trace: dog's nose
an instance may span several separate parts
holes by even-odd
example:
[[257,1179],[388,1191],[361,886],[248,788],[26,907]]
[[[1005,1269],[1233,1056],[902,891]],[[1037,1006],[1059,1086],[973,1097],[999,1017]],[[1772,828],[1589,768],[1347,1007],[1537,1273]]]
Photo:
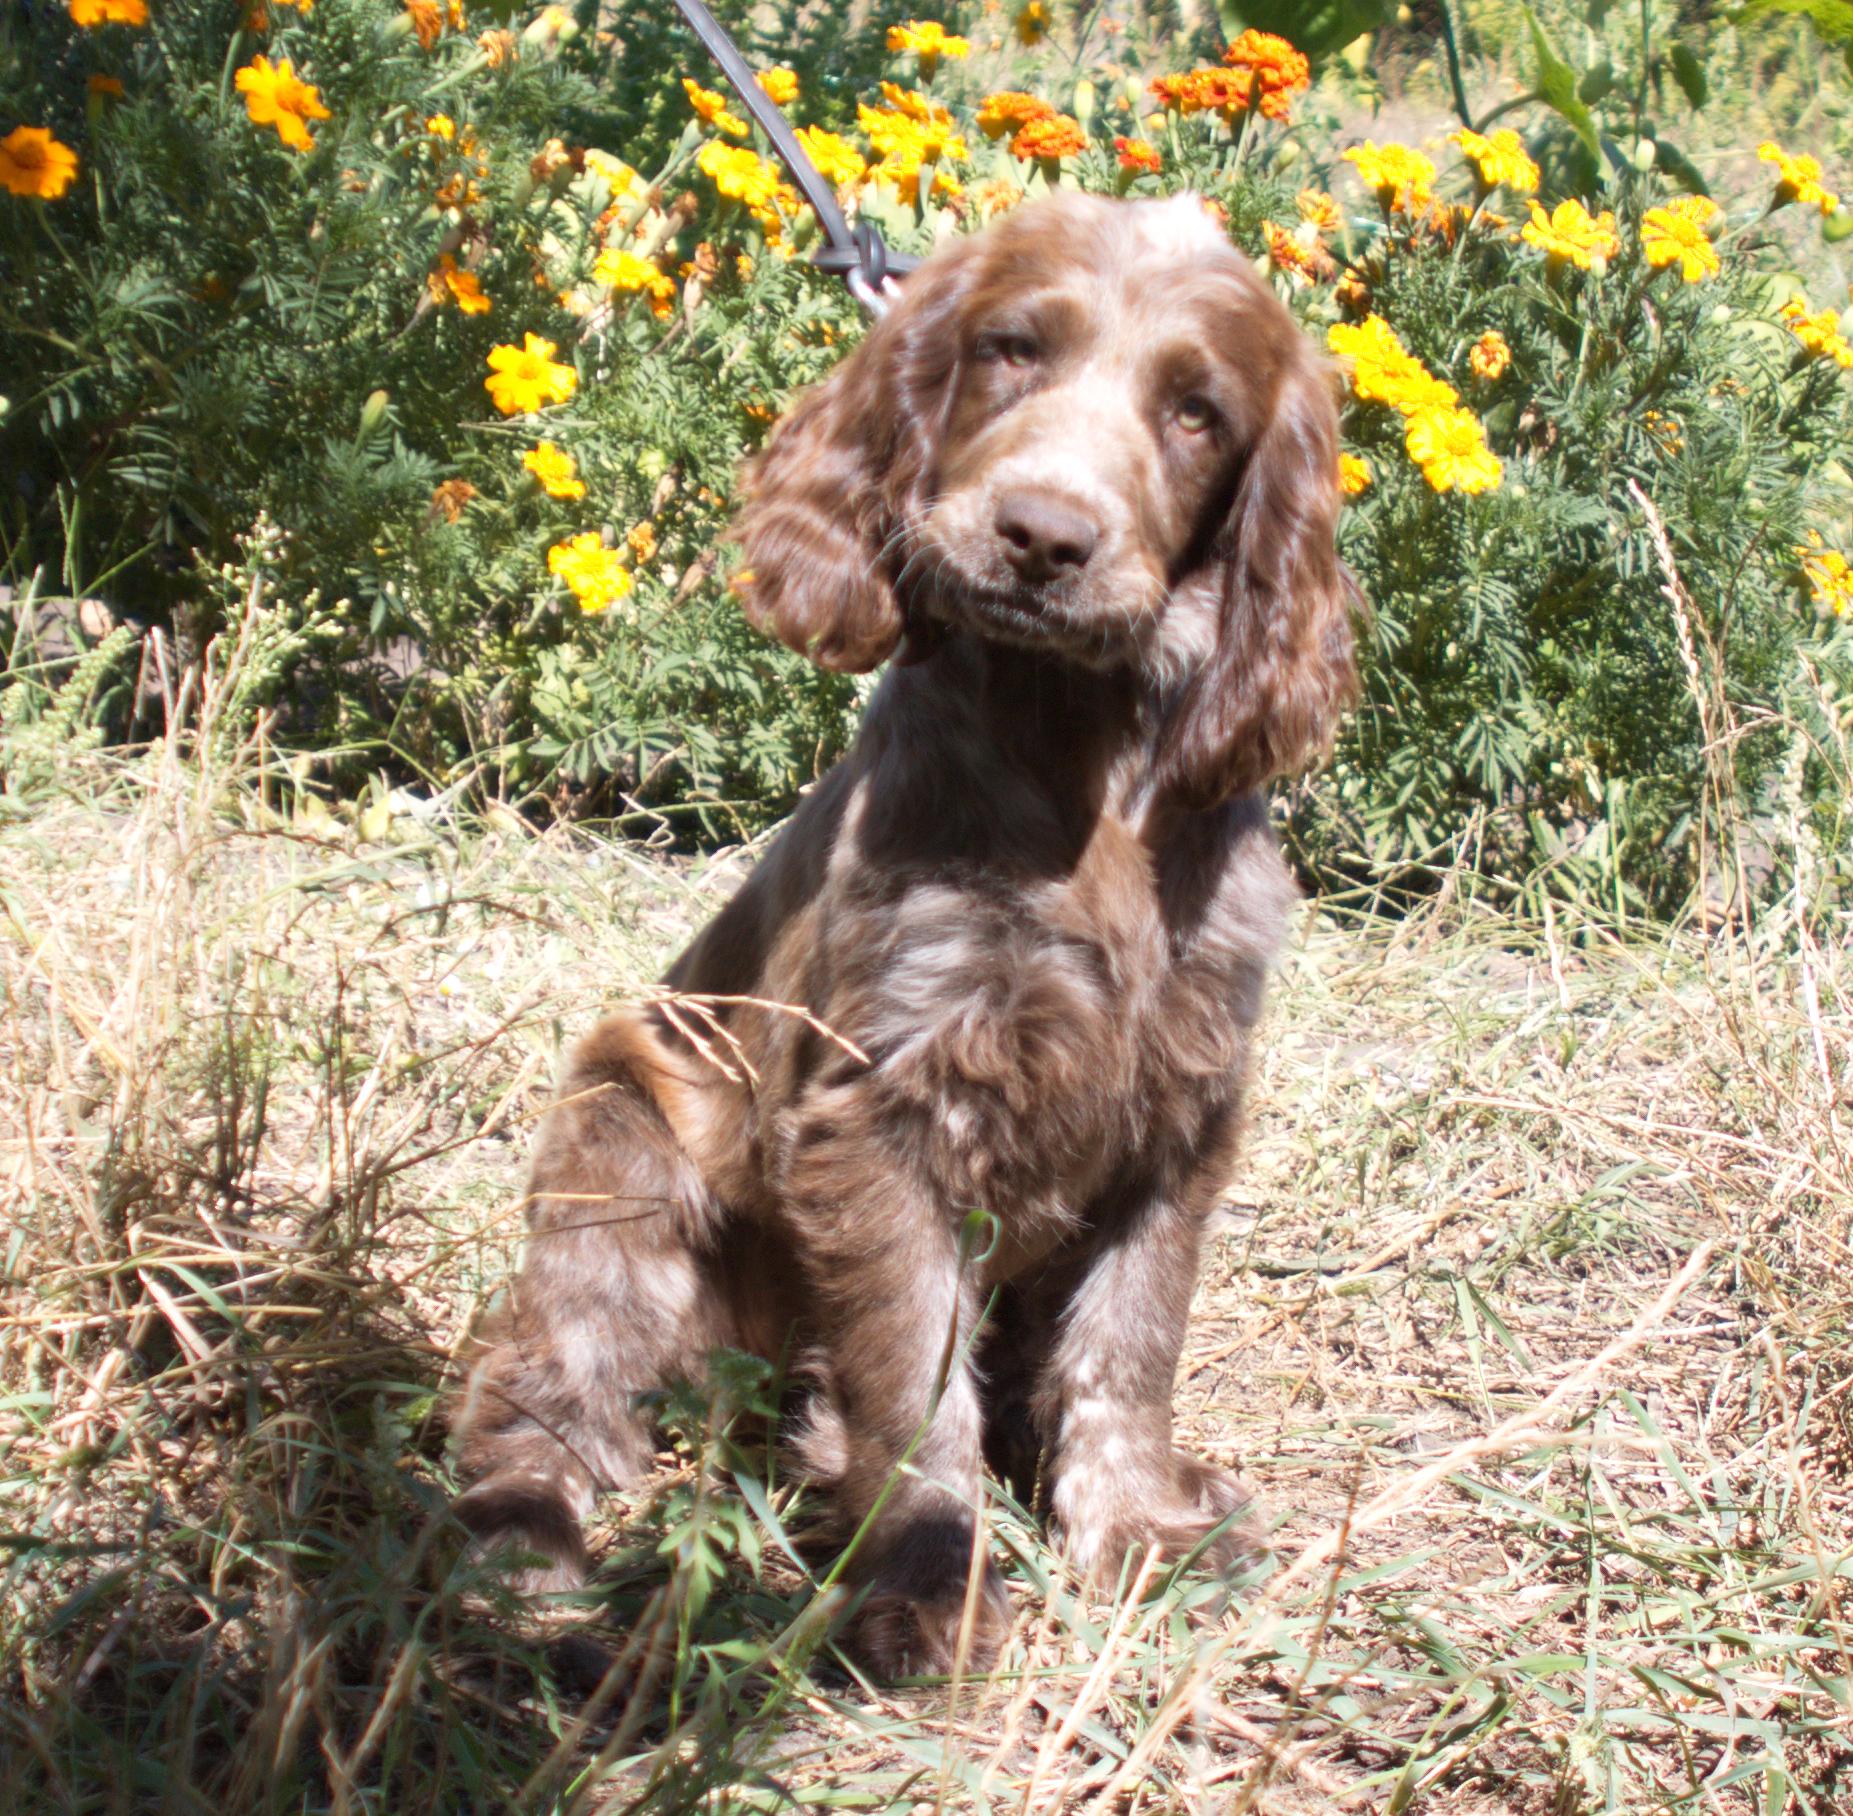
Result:
[[994,528],[1003,545],[1004,558],[1022,580],[1039,583],[1085,566],[1099,541],[1099,527],[1083,509],[1061,495],[1040,489],[1018,489],[1005,494],[995,506]]

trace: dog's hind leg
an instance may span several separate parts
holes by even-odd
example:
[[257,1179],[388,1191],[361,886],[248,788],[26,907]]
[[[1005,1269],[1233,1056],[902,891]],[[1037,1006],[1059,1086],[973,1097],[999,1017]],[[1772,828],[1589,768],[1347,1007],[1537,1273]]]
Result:
[[731,1336],[710,1254],[719,1219],[705,1186],[650,1091],[652,1041],[637,1017],[609,1017],[579,1046],[537,1140],[530,1177],[529,1238],[519,1279],[480,1332],[479,1357],[450,1411],[463,1473],[471,1481],[456,1509],[482,1550],[522,1553],[522,1588],[569,1588],[582,1579],[586,1560],[581,1524],[598,1490],[635,1480],[653,1453],[652,1420],[636,1397],[678,1378],[698,1378],[708,1350]]

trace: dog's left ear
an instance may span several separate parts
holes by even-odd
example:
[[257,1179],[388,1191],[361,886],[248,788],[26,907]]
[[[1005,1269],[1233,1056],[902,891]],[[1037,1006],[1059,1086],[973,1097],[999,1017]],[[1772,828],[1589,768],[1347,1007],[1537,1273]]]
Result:
[[1160,785],[1185,806],[1200,808],[1257,788],[1326,755],[1340,715],[1355,695],[1351,612],[1357,589],[1335,552],[1335,531],[1340,508],[1338,419],[1332,374],[1295,329],[1281,367],[1268,420],[1246,458],[1229,515],[1212,553],[1222,572],[1217,645],[1179,700],[1160,759]]
[[893,584],[898,529],[928,486],[960,352],[953,319],[971,274],[973,241],[965,240],[938,253],[907,279],[893,308],[829,378],[801,398],[745,472],[744,504],[731,533],[746,557],[737,585],[748,619],[827,669],[859,673],[876,667],[895,650],[905,625]]

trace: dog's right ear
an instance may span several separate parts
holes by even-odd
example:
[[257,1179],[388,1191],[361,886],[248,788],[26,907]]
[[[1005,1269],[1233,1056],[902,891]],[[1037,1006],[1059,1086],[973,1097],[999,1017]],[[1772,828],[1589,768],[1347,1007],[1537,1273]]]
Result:
[[736,584],[750,622],[828,669],[851,672],[873,670],[895,650],[905,622],[892,582],[902,527],[929,484],[960,358],[957,306],[967,287],[973,260],[967,240],[935,256],[904,281],[898,301],[830,378],[804,395],[745,470],[744,504],[731,532],[746,557]]

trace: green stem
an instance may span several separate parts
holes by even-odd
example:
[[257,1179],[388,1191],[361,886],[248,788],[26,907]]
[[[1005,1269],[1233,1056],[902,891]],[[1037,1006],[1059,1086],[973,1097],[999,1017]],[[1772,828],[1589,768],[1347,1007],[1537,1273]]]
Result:
[[1446,53],[1450,85],[1457,115],[1469,131],[1477,131],[1465,93],[1459,52],[1451,8],[1445,0],[1437,0]]

